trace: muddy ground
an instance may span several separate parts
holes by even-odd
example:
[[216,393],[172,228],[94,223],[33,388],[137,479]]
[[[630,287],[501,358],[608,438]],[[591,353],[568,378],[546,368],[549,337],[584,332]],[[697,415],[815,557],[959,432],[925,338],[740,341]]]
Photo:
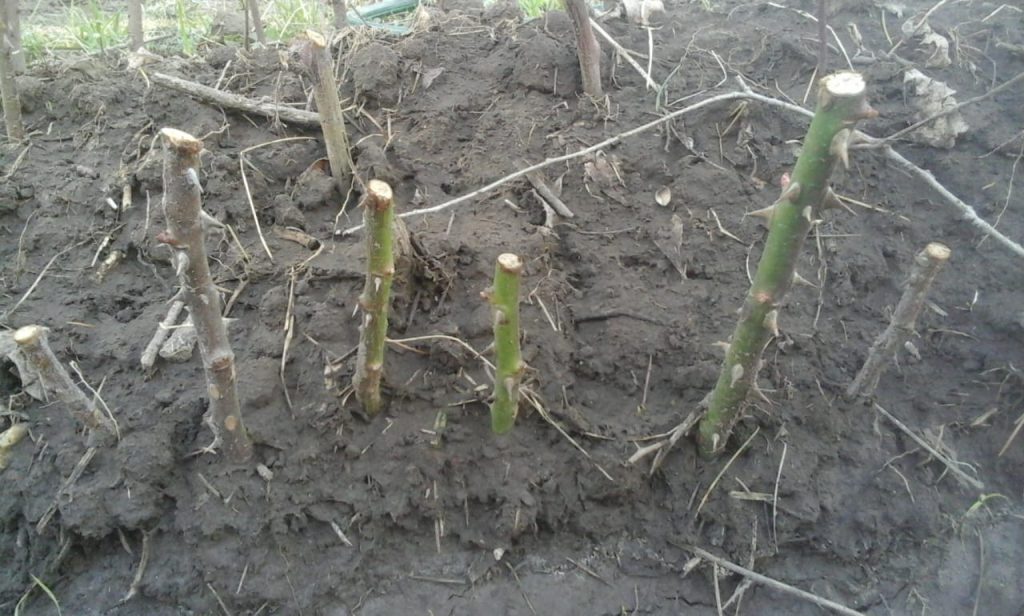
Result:
[[[771,203],[807,126],[798,115],[757,104],[712,106],[545,173],[577,216],[545,229],[543,211],[523,179],[439,214],[407,220],[422,258],[396,290],[391,337],[454,336],[480,350],[489,345],[489,311],[480,298],[499,252],[516,251],[527,260],[522,320],[530,382],[554,420],[587,456],[538,413],[525,408],[512,435],[490,435],[482,363],[455,342],[431,337],[394,345],[389,358],[390,409],[369,420],[337,391],[351,378],[363,246],[358,237],[334,234],[359,222],[354,193],[346,201],[313,163],[325,155],[317,132],[215,107],[163,89],[112,55],[38,66],[22,81],[31,147],[4,145],[0,209],[3,309],[6,313],[55,260],[5,325],[45,324],[57,355],[76,364],[114,412],[123,438],[97,454],[41,533],[35,527],[87,446],[62,406],[28,400],[10,364],[3,364],[4,427],[15,418],[29,422],[32,434],[14,450],[0,496],[0,609],[11,611],[37,578],[52,591],[65,614],[717,614],[715,575],[710,566],[687,567],[693,544],[866,614],[1024,614],[1023,437],[998,456],[1021,413],[1024,321],[1020,259],[964,223],[948,202],[871,151],[856,151],[850,170],[832,178],[839,192],[871,206],[830,213],[806,247],[800,269],[817,287],[793,288],[760,378],[771,404],[757,403],[737,428],[725,459],[702,461],[684,438],[651,477],[648,460],[626,466],[639,438],[664,433],[695,408],[712,386],[739,306],[767,231],[746,213]],[[562,13],[523,23],[508,11],[457,5],[431,11],[428,26],[405,38],[348,37],[342,57],[343,95],[360,106],[349,122],[359,172],[394,183],[401,211],[437,204],[546,157],[571,152],[733,86],[738,72],[765,94],[803,102],[815,64],[815,25],[791,10],[762,3],[716,2],[711,12],[696,4],[673,5],[653,37],[653,76],[666,85],[660,97],[605,46],[606,101],[581,99],[570,24]],[[160,362],[144,375],[138,361],[176,289],[167,251],[153,239],[162,228],[159,129],[168,125],[205,138],[202,178],[207,211],[236,230],[243,250],[229,237],[211,237],[215,276],[227,293],[245,417],[257,446],[254,464],[235,468],[217,455],[192,455],[209,442],[200,362]],[[847,24],[856,24],[864,45],[855,59],[881,116],[863,125],[873,135],[887,135],[914,121],[902,86],[906,62],[947,83],[966,101],[1024,70],[1022,15],[1016,7],[978,0],[941,6],[928,21],[951,44],[951,65],[927,67],[933,50],[909,40],[888,56],[902,22],[934,4],[908,0],[903,18],[867,2],[847,1],[832,21],[849,55],[858,49]],[[1019,188],[1007,197],[1022,146],[1024,110],[1020,85],[962,110],[969,129],[951,150],[905,142],[897,147],[1012,238],[1024,238]],[[914,429],[945,445],[985,487],[966,488],[870,407],[841,397],[897,300],[913,254],[930,241],[947,242],[955,256],[936,284],[912,346],[882,380],[876,400]],[[211,47],[200,60],[167,59],[146,68],[304,108],[306,85],[274,51]],[[823,614],[819,607],[763,587],[752,587],[724,614]],[[619,42],[645,56],[646,30],[612,18],[605,26]],[[241,151],[264,143],[246,154],[246,175],[271,259],[260,242],[239,171]],[[24,600],[23,614],[58,613],[38,587]],[[279,236],[282,227],[300,228],[320,241],[310,249]],[[716,580],[724,603],[742,580],[722,570]],[[123,602],[138,568],[145,536],[149,559],[133,598]],[[132,186],[133,207],[119,213],[105,203]],[[125,257],[101,278],[98,265],[115,249]],[[731,454],[750,441],[699,506]],[[667,185],[673,199],[660,207],[654,193]],[[281,381],[289,305],[293,324]],[[846,65],[833,50],[829,66]]]

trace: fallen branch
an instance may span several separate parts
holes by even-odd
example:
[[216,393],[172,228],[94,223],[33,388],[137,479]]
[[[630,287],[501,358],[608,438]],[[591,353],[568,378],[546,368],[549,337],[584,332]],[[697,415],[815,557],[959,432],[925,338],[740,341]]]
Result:
[[[813,117],[813,112],[800,106],[753,92],[741,77],[737,76],[740,90],[716,95],[609,138],[603,141],[573,153],[551,158],[511,173],[485,186],[435,206],[412,210],[399,215],[403,219],[440,212],[484,194],[525,175],[555,164],[566,162],[614,145],[629,137],[639,134],[684,115],[714,104],[741,99],[752,100],[787,110],[808,117]],[[969,222],[1019,256],[1024,257],[1024,247],[1008,238],[978,216],[974,208],[965,203],[938,182],[931,173],[912,163],[890,147],[885,145],[881,151],[900,166],[925,182],[962,213]],[[865,143],[875,142],[879,139],[855,130],[855,139]],[[348,235],[362,230],[363,225],[358,225],[336,232],[336,235]]]
[[573,218],[574,214],[544,181],[542,177],[539,173],[529,173],[526,177],[530,183],[542,199],[545,202],[556,212],[565,218]]
[[1024,258],[1024,247],[1007,237],[990,224],[978,216],[974,208],[961,200],[937,181],[932,173],[919,167],[898,153],[889,146],[885,146],[882,150],[885,155],[905,170],[918,177],[960,211],[965,220],[984,233],[992,237],[1005,247],[1019,256]]
[[918,445],[943,464],[959,479],[966,484],[980,491],[984,489],[984,484],[980,481],[967,474],[959,468],[959,464],[941,453],[919,436],[907,426],[881,406],[875,403],[873,408],[885,417],[910,438]]
[[861,612],[856,611],[842,605],[766,576],[760,574],[724,559],[695,546],[679,546],[692,552],[697,556],[721,567],[745,577],[755,582],[802,599],[818,606],[846,616],[866,616]]
[[167,88],[185,93],[204,101],[228,108],[251,113],[293,124],[313,128],[320,128],[320,114],[303,110],[270,103],[260,102],[241,96],[161,73],[154,73],[148,76],[152,82]]

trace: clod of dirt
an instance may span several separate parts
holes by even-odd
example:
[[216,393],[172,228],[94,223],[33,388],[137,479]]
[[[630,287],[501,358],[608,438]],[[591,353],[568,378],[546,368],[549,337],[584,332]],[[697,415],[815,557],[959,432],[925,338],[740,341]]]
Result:
[[560,42],[552,36],[558,36],[564,41],[572,41],[572,26],[567,14],[554,11],[547,14],[548,28],[552,37],[536,31],[525,31],[518,44],[513,47],[516,56],[512,71],[512,80],[520,86],[547,94],[568,95],[580,88],[580,78],[579,65],[571,45]]
[[291,196],[295,204],[302,210],[312,209],[331,200],[335,192],[336,184],[331,176],[315,167],[311,167],[299,177]]
[[357,97],[376,102],[381,106],[394,105],[398,101],[399,78],[399,56],[393,49],[380,43],[373,42],[355,51],[349,59],[352,80]]

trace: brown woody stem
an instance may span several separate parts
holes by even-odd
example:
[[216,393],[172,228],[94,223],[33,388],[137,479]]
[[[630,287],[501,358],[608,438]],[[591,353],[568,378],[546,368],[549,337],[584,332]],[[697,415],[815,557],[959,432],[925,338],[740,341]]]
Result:
[[178,271],[186,304],[189,308],[196,331],[206,376],[209,404],[206,420],[215,436],[213,447],[222,443],[227,457],[234,462],[244,462],[252,456],[252,444],[243,425],[237,389],[234,357],[222,316],[221,299],[211,275],[204,242],[198,168],[202,142],[185,132],[170,127],[160,130],[165,149],[163,175],[165,216],[169,227],[160,238],[175,250]]
[[72,378],[57,358],[48,344],[46,328],[34,325],[19,328],[14,335],[14,339],[26,359],[39,375],[44,390],[58,397],[67,407],[72,416],[92,430],[100,429],[115,435],[116,431],[113,421],[101,411],[92,399],[83,392],[74,382]]
[[914,334],[916,321],[923,308],[929,290],[934,280],[951,255],[950,249],[941,243],[930,243],[916,255],[905,289],[887,327],[875,340],[861,369],[854,380],[848,387],[845,395],[847,399],[872,395],[888,362],[902,345]]
[[582,81],[583,89],[586,94],[594,98],[603,96],[600,65],[601,54],[599,44],[591,26],[589,6],[586,0],[563,0],[567,11],[573,22]]

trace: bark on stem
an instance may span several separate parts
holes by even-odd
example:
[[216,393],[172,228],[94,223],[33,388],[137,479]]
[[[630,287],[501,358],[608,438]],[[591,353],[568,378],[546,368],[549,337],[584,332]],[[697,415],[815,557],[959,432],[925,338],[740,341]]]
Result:
[[254,34],[258,43],[265,44],[266,40],[259,4],[259,0],[245,0],[252,20]]
[[698,441],[701,454],[706,457],[717,455],[724,449],[732,428],[756,386],[763,350],[777,329],[778,309],[795,276],[797,260],[808,232],[830,196],[829,179],[836,162],[847,160],[847,149],[852,128],[858,120],[878,115],[866,102],[864,80],[858,73],[842,72],[823,78],[820,83],[817,108],[790,181],[768,213],[770,229],[757,271],[729,345],[720,376],[708,402],[708,411],[699,428]]
[[492,310],[496,365],[494,380],[494,400],[491,406],[492,431],[496,434],[502,434],[512,430],[518,412],[520,383],[526,366],[521,357],[519,323],[519,292],[523,262],[516,254],[500,254],[497,259],[493,286],[481,295],[490,302]]
[[23,50],[19,0],[4,0],[6,14],[7,32],[7,36],[11,46],[11,64],[15,74],[21,74],[25,72],[27,67],[27,59]]
[[366,247],[367,270],[364,289],[358,301],[363,313],[357,357],[357,364],[353,382],[356,397],[368,415],[378,414],[383,406],[381,390],[387,336],[391,286],[395,271],[393,240],[394,211],[392,188],[380,180],[370,180],[367,185],[367,192],[362,204],[364,209],[364,222],[368,230],[365,241]]
[[116,433],[113,421],[101,411],[91,397],[87,396],[76,384],[50,348],[47,338],[47,329],[41,326],[31,325],[18,329],[14,335],[14,339],[26,359],[38,374],[44,390],[54,395],[63,402],[74,419],[78,420],[91,430],[103,430],[112,434]]
[[333,21],[335,29],[339,31],[348,26],[347,11],[347,4],[346,0],[332,0],[331,3],[333,11]]
[[914,334],[916,321],[923,308],[929,290],[934,280],[951,255],[950,249],[941,243],[930,243],[915,256],[906,287],[887,327],[875,340],[862,367],[854,380],[846,389],[846,399],[872,395],[887,364],[897,350],[902,345]]
[[577,52],[580,65],[583,89],[586,94],[594,98],[603,97],[600,63],[601,56],[600,47],[590,22],[589,4],[584,0],[563,0],[566,9],[573,22],[576,39]]
[[344,180],[351,174],[352,165],[348,138],[334,74],[333,64],[327,43],[323,36],[316,32],[308,31],[303,42],[306,46],[301,55],[303,64],[312,79],[315,99],[332,174],[340,193],[345,195],[348,187]]
[[9,19],[8,8],[0,16],[0,97],[4,114],[6,133],[8,138],[13,141],[21,141],[25,136],[21,110],[20,98],[14,76],[15,69],[13,62],[14,49],[9,34]]
[[252,456],[252,446],[243,424],[237,389],[234,357],[221,313],[221,299],[212,279],[205,249],[198,173],[199,155],[202,149],[202,142],[185,132],[171,128],[163,128],[161,134],[165,150],[163,174],[165,219],[169,228],[157,238],[176,250],[177,267],[185,301],[190,311],[196,331],[206,377],[209,405],[206,420],[216,437],[211,448],[222,444],[228,458],[235,462],[244,462]]
[[130,47],[131,51],[136,51],[144,46],[143,6],[141,0],[128,0],[128,23],[130,38]]

